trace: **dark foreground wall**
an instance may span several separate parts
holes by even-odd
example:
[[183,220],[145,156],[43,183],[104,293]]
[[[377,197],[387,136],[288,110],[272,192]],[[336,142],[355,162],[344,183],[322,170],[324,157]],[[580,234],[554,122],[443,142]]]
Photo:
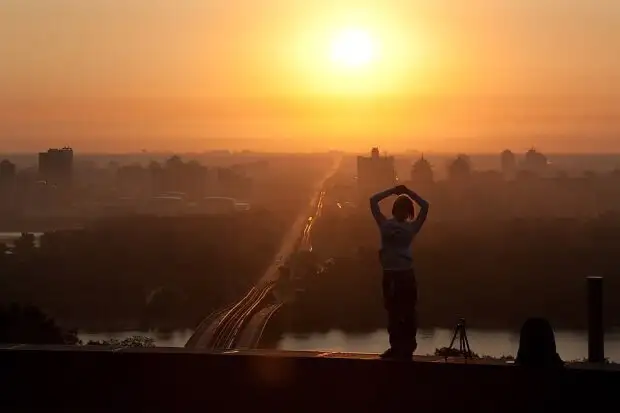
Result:
[[22,347],[17,349],[0,349],[0,411],[155,411],[186,412],[193,411],[267,412],[329,412],[404,411],[415,412],[454,411],[461,412],[552,411],[577,408],[592,412],[607,405],[604,411],[616,411],[617,405],[614,392],[620,391],[620,372],[568,369],[562,372],[530,371],[508,366],[450,364],[425,362],[402,363],[373,360],[257,355],[222,355],[194,352],[183,349],[117,350],[93,347],[77,350],[73,347]]

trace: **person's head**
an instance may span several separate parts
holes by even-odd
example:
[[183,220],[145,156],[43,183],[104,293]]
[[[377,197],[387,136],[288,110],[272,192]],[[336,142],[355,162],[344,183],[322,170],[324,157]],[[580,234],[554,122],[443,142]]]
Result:
[[415,211],[412,199],[408,196],[403,194],[398,196],[394,202],[392,208],[392,214],[395,219],[399,221],[403,221],[414,218]]

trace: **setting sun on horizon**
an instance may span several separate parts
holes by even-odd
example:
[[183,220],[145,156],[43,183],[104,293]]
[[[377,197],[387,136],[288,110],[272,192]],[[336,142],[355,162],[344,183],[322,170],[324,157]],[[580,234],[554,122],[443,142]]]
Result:
[[[429,2],[420,0],[286,2],[278,0],[232,2],[188,0],[183,2],[138,0],[130,2],[100,0],[43,2],[7,0],[0,7],[0,36],[13,41],[0,43],[0,151],[31,150],[62,141],[89,150],[119,151],[180,146],[194,151],[208,148],[210,140],[243,139],[249,149],[314,150],[332,149],[361,150],[380,139],[390,149],[497,151],[512,145],[529,146],[535,141],[548,150],[595,151],[611,147],[620,152],[620,142],[613,141],[620,133],[620,55],[612,48],[620,34],[620,5],[609,1],[580,2],[500,0],[491,3],[482,0]],[[562,137],[573,139],[570,147],[558,143]]]

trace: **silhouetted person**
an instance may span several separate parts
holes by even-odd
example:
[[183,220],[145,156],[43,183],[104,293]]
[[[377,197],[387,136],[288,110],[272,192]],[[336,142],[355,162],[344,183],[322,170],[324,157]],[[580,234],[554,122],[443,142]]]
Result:
[[[380,260],[383,270],[383,291],[385,307],[388,313],[388,328],[390,348],[380,356],[386,359],[410,359],[417,347],[416,337],[417,329],[416,311],[415,307],[417,302],[417,285],[413,268],[412,249],[411,245],[414,237],[420,230],[426,219],[429,207],[429,203],[405,186],[401,185],[374,195],[370,200],[370,208],[380,230],[381,238]],[[398,195],[392,207],[392,217],[388,219],[380,211],[379,202],[390,195]],[[416,218],[413,200],[419,205],[420,210]]]
[[518,365],[529,367],[562,367],[564,364],[556,350],[556,344],[553,330],[551,325],[546,319],[540,318],[529,318],[523,325],[521,329],[519,348],[516,363]]

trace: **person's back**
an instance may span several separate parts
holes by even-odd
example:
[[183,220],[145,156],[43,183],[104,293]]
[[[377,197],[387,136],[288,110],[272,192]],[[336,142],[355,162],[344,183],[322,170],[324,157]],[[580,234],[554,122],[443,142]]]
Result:
[[379,224],[381,239],[380,259],[383,270],[406,270],[411,268],[413,263],[412,250],[411,245],[416,232],[411,221],[400,221],[392,217],[384,221]]

